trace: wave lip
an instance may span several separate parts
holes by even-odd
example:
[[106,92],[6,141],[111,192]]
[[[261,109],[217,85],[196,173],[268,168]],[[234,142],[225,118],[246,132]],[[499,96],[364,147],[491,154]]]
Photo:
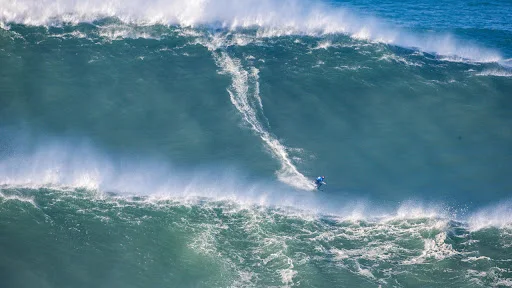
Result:
[[139,0],[120,1],[112,0],[89,0],[85,1],[43,0],[37,2],[26,0],[14,1],[0,0],[0,22],[4,26],[10,23],[19,23],[27,25],[61,25],[67,23],[93,22],[97,20],[112,17],[117,18],[126,23],[145,26],[158,24],[190,27],[205,26],[212,28],[233,30],[248,28],[257,28],[257,37],[274,37],[286,35],[304,35],[319,36],[331,34],[344,34],[357,39],[400,46],[435,54],[444,57],[448,60],[468,60],[476,62],[502,62],[502,57],[498,52],[479,47],[470,43],[464,43],[455,39],[449,35],[438,35],[432,34],[418,35],[391,26],[376,18],[362,17],[347,9],[332,6],[322,2],[291,0],[286,1],[268,0],[257,1],[253,0],[243,1],[228,0],[210,1],[201,0],[189,1],[182,0],[164,1],[155,0],[150,2]]

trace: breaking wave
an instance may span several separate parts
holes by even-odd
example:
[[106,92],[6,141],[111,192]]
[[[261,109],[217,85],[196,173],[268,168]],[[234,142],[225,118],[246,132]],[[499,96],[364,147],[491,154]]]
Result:
[[45,0],[33,1],[26,0],[16,1],[1,0],[0,5],[0,20],[2,28],[8,27],[9,23],[18,23],[28,25],[61,25],[66,23],[75,24],[83,22],[92,22],[106,18],[116,18],[125,23],[139,26],[158,25],[176,25],[188,27],[206,26],[215,29],[257,29],[257,37],[274,37],[286,35],[309,35],[316,36],[332,34],[345,34],[357,39],[394,45],[415,49],[442,56],[448,59],[462,59],[479,62],[500,62],[502,58],[500,53],[459,40],[450,35],[426,34],[418,34],[394,27],[377,18],[362,16],[346,8],[333,6],[323,2],[290,0],[286,1],[265,0],[261,1],[236,1],[232,0],[210,1],[201,0],[191,1],[176,0],[170,1],[142,1],[138,0],[122,1],[108,0],[66,1],[62,0],[54,1]]
[[[458,209],[441,204],[429,204],[419,200],[408,200],[394,206],[386,207],[376,203],[372,203],[370,199],[359,199],[355,196],[341,200],[326,195],[310,193],[298,193],[294,190],[284,189],[274,183],[244,179],[236,170],[226,169],[222,171],[213,172],[207,169],[191,171],[184,171],[156,161],[143,161],[109,157],[88,145],[66,144],[54,142],[39,147],[34,150],[13,154],[0,160],[0,189],[46,189],[69,190],[82,189],[104,193],[114,193],[123,197],[142,196],[158,201],[169,199],[209,199],[209,201],[229,201],[244,205],[261,205],[269,207],[291,208],[305,215],[323,215],[336,217],[342,221],[375,221],[384,223],[409,219],[436,219],[447,225],[448,221],[463,221],[470,230],[479,230],[491,227],[502,228],[512,228],[512,201],[506,201],[466,214],[457,213]],[[21,199],[35,205],[31,197],[4,194],[0,195],[5,200]],[[289,172],[283,167],[278,173]]]

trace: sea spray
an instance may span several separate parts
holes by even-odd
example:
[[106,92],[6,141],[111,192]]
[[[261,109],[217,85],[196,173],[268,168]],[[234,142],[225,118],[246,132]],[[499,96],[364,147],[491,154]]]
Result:
[[411,33],[399,28],[394,27],[374,17],[362,16],[351,10],[340,7],[333,7],[323,2],[290,0],[282,2],[273,0],[240,2],[231,0],[213,1],[190,1],[174,0],[170,2],[150,2],[135,0],[120,2],[111,0],[107,1],[89,0],[85,1],[4,1],[0,3],[0,20],[3,26],[13,23],[19,23],[29,25],[53,25],[60,26],[67,23],[76,24],[84,22],[93,22],[107,18],[115,18],[124,23],[137,26],[161,25],[176,25],[184,27],[200,27],[205,26],[217,29],[237,30],[251,28],[256,28],[258,37],[275,37],[289,35],[310,35],[317,36],[335,34],[345,34],[357,39],[400,46],[435,54],[451,59],[462,59],[479,62],[499,62],[503,59],[499,53],[468,42],[455,39],[452,35],[422,34]]

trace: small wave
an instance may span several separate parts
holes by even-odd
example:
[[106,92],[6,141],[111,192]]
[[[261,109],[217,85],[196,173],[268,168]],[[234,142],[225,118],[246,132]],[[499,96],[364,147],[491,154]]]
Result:
[[422,67],[423,65],[422,63],[412,62],[414,61],[409,61],[403,57],[401,57],[395,54],[386,54],[377,60],[381,61],[385,61],[389,62],[394,61],[394,62],[404,64],[408,66],[413,66]]
[[357,65],[355,66],[340,65],[342,66],[337,66],[332,69],[334,69],[342,71],[348,70],[349,71],[356,71],[362,69],[371,69],[371,68],[364,66]]
[[89,37],[83,32],[79,31],[73,31],[73,32],[58,34],[53,34],[49,35],[49,37],[60,38],[70,38],[81,39],[85,39]]
[[475,74],[475,75],[480,76],[488,76],[505,77],[512,77],[512,72],[511,72],[504,70],[499,70],[495,69],[493,70],[485,70],[481,72]]
[[317,45],[317,46],[311,49],[315,50],[322,49],[326,50],[332,47],[336,47],[336,45],[333,45],[331,41],[327,40],[323,41],[320,41]]
[[438,261],[454,255],[463,254],[453,249],[452,245],[446,243],[446,233],[443,231],[435,236],[434,239],[424,239],[424,248],[420,256],[404,261],[404,264],[417,264],[425,262],[428,259],[434,259]]

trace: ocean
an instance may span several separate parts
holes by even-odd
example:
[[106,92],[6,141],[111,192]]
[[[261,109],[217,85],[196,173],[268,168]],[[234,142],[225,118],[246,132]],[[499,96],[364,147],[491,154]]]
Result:
[[[215,0],[83,0],[0,0],[0,287],[504,287],[512,287],[512,2],[508,0],[426,1]],[[316,190],[313,180],[325,174],[327,184]]]

